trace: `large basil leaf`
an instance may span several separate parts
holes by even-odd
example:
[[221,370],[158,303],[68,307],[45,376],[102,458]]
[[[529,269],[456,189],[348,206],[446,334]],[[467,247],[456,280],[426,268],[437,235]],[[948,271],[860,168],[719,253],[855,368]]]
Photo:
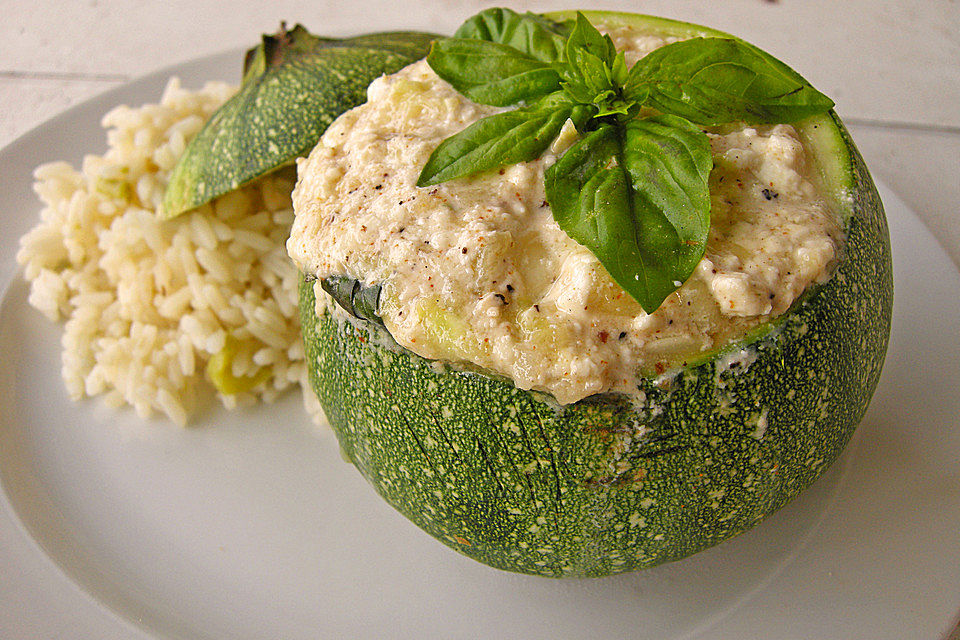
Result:
[[476,39],[450,38],[436,42],[427,58],[429,65],[440,77],[448,82],[459,92],[475,102],[496,106],[507,106],[535,100],[560,89],[560,76],[553,66],[508,45]]
[[566,28],[543,17],[529,12],[521,15],[509,9],[501,8],[491,8],[483,11],[464,22],[454,34],[454,38],[477,39],[508,45],[542,62],[556,62],[562,58],[566,39]]
[[677,236],[679,244],[671,248],[679,271],[675,280],[683,283],[702,258],[710,226],[710,212],[711,204],[708,181],[714,163],[709,140],[698,127],[683,118],[671,115],[661,115],[653,117],[632,119],[625,124],[623,143],[624,166],[630,177],[634,192],[640,195],[645,206],[644,213],[654,210],[665,219]]
[[411,32],[378,33],[340,40],[312,36],[301,25],[271,36],[264,36],[263,43],[246,54],[244,79],[239,91],[212,116],[188,146],[172,173],[163,199],[162,216],[172,218],[282,166],[309,152],[329,124],[343,112],[364,102],[369,82],[385,73],[392,73],[426,55],[432,41],[438,37],[431,34]]
[[570,103],[560,93],[555,93],[533,106],[496,114],[479,120],[460,132],[444,140],[431,155],[418,178],[418,186],[426,186],[443,182],[456,178],[538,158],[556,138],[565,122],[572,117],[575,125],[584,121],[589,117],[589,108]]
[[663,112],[676,114],[701,125],[713,125],[737,121],[752,123],[793,122],[829,110],[834,102],[811,86],[794,71],[772,56],[750,45],[731,38],[694,38],[657,49],[638,61],[630,71],[624,90],[627,96],[634,97]]
[[702,133],[692,124],[674,116],[630,120],[623,129],[605,123],[576,143],[547,171],[545,178],[546,195],[558,225],[575,240],[592,251],[614,280],[650,314],[690,275],[703,254],[709,226],[710,201],[707,180],[712,163],[709,145]]

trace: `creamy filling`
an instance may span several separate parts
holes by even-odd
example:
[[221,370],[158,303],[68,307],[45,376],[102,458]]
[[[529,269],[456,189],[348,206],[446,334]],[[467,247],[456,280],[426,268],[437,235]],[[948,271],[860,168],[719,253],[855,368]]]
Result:
[[[610,277],[594,256],[566,235],[555,222],[544,195],[543,173],[577,137],[570,123],[542,159],[423,189],[416,186],[419,173],[433,149],[444,139],[498,109],[473,103],[460,95],[422,61],[370,84],[368,102],[335,120],[308,158],[300,161],[294,200],[296,217],[287,248],[299,268],[320,278],[340,274],[383,285],[379,313],[397,343],[427,358],[470,363],[512,378],[519,387],[549,392],[563,405],[603,391],[635,393],[637,373],[659,373],[715,350],[785,311],[809,285],[828,279],[842,236],[837,220],[813,182],[810,160],[794,128],[786,125],[714,128],[708,132],[716,166],[710,176],[712,220],[705,256],[691,277],[652,314],[647,314]],[[634,59],[668,41],[618,30],[610,35]]]

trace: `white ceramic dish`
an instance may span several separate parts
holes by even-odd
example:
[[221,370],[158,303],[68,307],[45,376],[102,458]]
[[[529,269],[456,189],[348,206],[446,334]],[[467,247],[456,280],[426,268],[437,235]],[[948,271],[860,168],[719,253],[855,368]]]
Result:
[[599,580],[561,581],[506,574],[484,567],[441,546],[387,507],[340,458],[332,434],[312,428],[294,395],[276,405],[233,413],[213,409],[184,431],[158,419],[143,423],[130,411],[112,411],[98,400],[70,403],[59,377],[59,330],[26,305],[27,289],[13,264],[17,238],[33,224],[39,207],[30,190],[32,167],[54,158],[78,162],[84,152],[102,152],[105,142],[98,120],[113,104],[155,102],[170,73],[194,88],[207,79],[237,79],[240,53],[232,52],[177,66],[114,90],[62,114],[0,152],[0,355],[0,576],[0,637],[196,638],[435,637],[534,638],[938,638],[955,626],[960,608],[960,331],[960,275],[926,229],[895,195],[882,188],[894,239],[896,292],[894,331],[881,383],[868,414],[842,458],[808,492],[750,532],[689,559],[641,572]]

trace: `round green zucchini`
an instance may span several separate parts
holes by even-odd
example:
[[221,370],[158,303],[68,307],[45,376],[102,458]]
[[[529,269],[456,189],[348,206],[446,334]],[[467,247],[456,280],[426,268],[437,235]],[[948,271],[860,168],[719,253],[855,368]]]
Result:
[[[395,345],[383,329],[364,321],[338,322],[327,313],[317,316],[312,282],[301,285],[301,319],[311,381],[346,457],[388,502],[428,533],[465,555],[500,569],[549,576],[601,576],[647,567],[691,555],[751,528],[811,484],[838,456],[864,414],[879,377],[889,337],[892,300],[892,272],[888,231],[880,199],[859,153],[837,116],[832,112],[797,125],[806,144],[812,149],[822,182],[845,222],[846,240],[836,272],[826,283],[808,291],[787,313],[741,340],[672,375],[637,380],[646,400],[641,406],[614,395],[596,396],[563,407],[544,395],[519,389],[509,380],[426,360]],[[643,16],[588,12],[588,18],[620,21],[661,32],[716,35],[714,30]]]

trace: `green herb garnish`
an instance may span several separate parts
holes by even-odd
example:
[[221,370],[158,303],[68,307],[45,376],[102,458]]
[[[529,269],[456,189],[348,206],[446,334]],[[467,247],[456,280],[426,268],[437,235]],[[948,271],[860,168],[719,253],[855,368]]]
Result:
[[366,320],[378,325],[384,327],[383,321],[378,314],[378,309],[381,292],[381,285],[365,285],[359,280],[345,276],[333,275],[321,280],[321,288],[332,297],[337,304],[351,315],[359,319]]
[[435,42],[426,60],[436,73],[466,97],[481,104],[518,107],[480,120],[439,144],[422,170],[417,185],[426,186],[538,158],[549,148],[569,118],[581,136],[545,174],[546,196],[559,227],[594,253],[615,281],[650,314],[688,278],[703,255],[710,224],[709,175],[713,165],[709,141],[701,127],[736,122],[751,124],[793,122],[828,111],[834,103],[784,64],[751,45],[732,38],[694,38],[658,48],[628,69],[623,54],[579,12],[575,25],[560,24],[532,14],[521,15],[507,9],[489,9],[467,20],[453,37]]

